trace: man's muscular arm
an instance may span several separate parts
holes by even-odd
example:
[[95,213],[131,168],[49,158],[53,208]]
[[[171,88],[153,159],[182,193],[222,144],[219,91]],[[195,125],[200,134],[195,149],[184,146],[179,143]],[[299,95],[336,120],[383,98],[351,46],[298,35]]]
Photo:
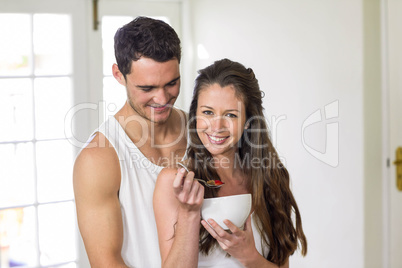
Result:
[[127,267],[124,262],[121,256],[121,251],[123,239],[123,229],[122,218],[118,196],[121,178],[119,161],[116,153],[114,149],[102,134],[98,133],[85,149],[82,150],[75,163],[73,178],[75,198],[79,228],[82,236],[91,266],[92,267]]

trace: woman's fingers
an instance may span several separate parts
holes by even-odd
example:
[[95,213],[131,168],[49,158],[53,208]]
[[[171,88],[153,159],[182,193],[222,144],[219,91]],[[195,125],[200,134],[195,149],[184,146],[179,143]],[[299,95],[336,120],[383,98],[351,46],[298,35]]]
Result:
[[221,238],[226,240],[230,238],[230,234],[226,231],[212,219],[208,219],[208,222],[212,227],[217,235]]
[[211,235],[213,238],[217,239],[219,238],[218,235],[212,227],[204,220],[202,220],[201,223],[204,227]]
[[197,181],[195,182],[199,185],[199,189],[198,190],[196,199],[198,203],[199,202],[202,203],[204,199],[204,190],[205,190],[203,185],[202,185]]
[[252,218],[252,214],[250,214],[247,219],[245,224],[244,231],[251,233],[253,233],[252,228],[252,223],[251,225]]
[[235,225],[229,220],[224,220],[224,224],[228,227],[231,233],[222,229],[213,219],[208,219],[208,222],[202,221],[204,227],[217,241],[222,249],[228,253],[233,257],[239,259],[244,259],[250,256],[255,250],[256,252],[255,244],[252,232],[251,221],[251,217],[250,215],[245,224],[245,230],[242,230]]
[[229,220],[226,219],[223,221],[224,223],[229,229],[232,233],[233,234],[237,236],[241,235],[242,230],[235,225]]
[[194,172],[188,172],[184,168],[180,168],[177,173],[173,183],[174,192],[179,201],[183,204],[191,205],[201,205],[203,201],[204,189],[202,185],[200,185],[198,181],[194,179]]
[[201,222],[205,229],[210,233],[213,238],[215,238],[223,250],[227,251],[229,245],[231,244],[229,238],[230,240],[230,234],[229,234],[218,225],[214,220],[210,219],[209,218],[207,223],[204,219],[203,221]]
[[187,172],[184,168],[180,168],[177,173],[175,178],[173,182],[173,185],[174,191],[177,195],[182,192],[188,192],[191,190],[192,182],[194,177],[194,173],[192,172],[187,173]]
[[190,193],[193,185],[194,173],[195,172],[188,172],[183,182],[182,187],[182,192],[186,194],[187,197]]
[[197,200],[197,196],[200,186],[200,185],[197,181],[192,179],[193,180],[189,181],[190,189],[188,196],[188,200],[187,200],[189,204],[195,204]]
[[177,173],[175,178],[173,182],[173,186],[175,194],[177,194],[181,192],[182,191],[183,181],[185,177],[185,174],[186,172],[184,168],[180,168]]

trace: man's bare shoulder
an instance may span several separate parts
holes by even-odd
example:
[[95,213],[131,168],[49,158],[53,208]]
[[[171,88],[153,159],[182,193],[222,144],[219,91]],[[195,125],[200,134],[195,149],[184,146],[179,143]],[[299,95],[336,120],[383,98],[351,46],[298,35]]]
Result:
[[120,166],[118,157],[115,150],[103,134],[97,133],[86,145],[81,151],[77,157],[74,166],[73,178],[75,191],[79,187],[98,187],[113,190],[111,191],[118,190],[120,183]]

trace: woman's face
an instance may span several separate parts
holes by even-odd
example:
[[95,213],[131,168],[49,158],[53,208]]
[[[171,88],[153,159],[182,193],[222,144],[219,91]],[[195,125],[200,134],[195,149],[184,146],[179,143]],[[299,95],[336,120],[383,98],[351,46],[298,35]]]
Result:
[[197,133],[201,141],[206,148],[213,156],[222,155],[226,155],[230,156],[236,152],[237,148],[236,146],[244,130],[246,119],[245,107],[242,99],[236,96],[234,87],[230,85],[223,88],[217,84],[213,84],[201,90],[199,96],[196,117],[196,123]]

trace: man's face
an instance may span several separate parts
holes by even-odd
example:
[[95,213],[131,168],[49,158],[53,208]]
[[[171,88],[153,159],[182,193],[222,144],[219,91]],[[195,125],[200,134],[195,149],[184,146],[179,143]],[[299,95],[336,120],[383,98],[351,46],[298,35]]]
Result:
[[121,85],[122,84],[127,88],[128,102],[133,109],[135,113],[148,120],[155,123],[162,124],[167,121],[172,111],[175,102],[180,91],[180,77],[179,64],[177,59],[173,59],[166,62],[158,62],[152,59],[144,57],[142,57],[138,60],[132,62],[131,73],[126,76],[126,80],[122,75],[119,78],[115,76]]

